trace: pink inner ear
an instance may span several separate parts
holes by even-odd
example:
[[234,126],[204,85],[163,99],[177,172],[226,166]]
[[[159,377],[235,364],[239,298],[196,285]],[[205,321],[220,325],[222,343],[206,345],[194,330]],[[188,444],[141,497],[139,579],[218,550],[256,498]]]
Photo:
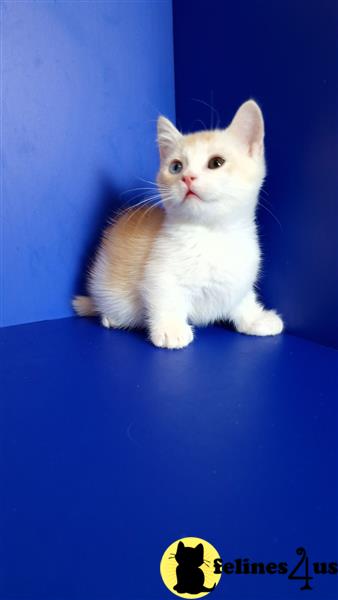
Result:
[[158,139],[159,151],[161,160],[164,160],[169,153],[175,145],[175,141],[170,142],[169,140],[161,140],[161,138]]
[[165,160],[164,159],[166,155],[166,154],[165,150],[163,146],[159,146],[159,150],[160,158],[161,160]]
[[162,144],[159,140],[159,147],[160,159],[163,160],[167,157],[171,150],[174,144],[172,146],[170,143],[166,143],[162,142]]
[[158,123],[158,142],[161,160],[163,160],[174,146],[178,140],[181,136],[180,132],[178,131],[173,123],[164,117],[160,117]]
[[254,102],[248,101],[239,108],[230,126],[231,129],[236,136],[248,147],[250,157],[263,151],[264,126],[263,118],[259,107]]
[[249,147],[249,155],[252,156],[262,154],[263,150],[263,143],[261,142],[253,142]]

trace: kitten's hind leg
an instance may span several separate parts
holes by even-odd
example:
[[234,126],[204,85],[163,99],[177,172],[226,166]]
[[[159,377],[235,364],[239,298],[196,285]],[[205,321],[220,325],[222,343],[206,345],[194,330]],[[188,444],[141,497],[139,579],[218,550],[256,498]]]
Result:
[[229,316],[229,318],[234,324],[237,330],[241,333],[259,336],[266,336],[277,335],[281,333],[284,326],[281,317],[273,310],[266,310],[258,301],[254,291],[250,291],[241,302],[241,303],[234,308]]

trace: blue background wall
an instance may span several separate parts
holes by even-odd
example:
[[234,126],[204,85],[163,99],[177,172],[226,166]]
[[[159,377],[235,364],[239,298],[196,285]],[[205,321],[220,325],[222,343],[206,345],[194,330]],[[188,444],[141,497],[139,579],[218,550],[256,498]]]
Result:
[[[200,118],[210,127],[211,110],[195,99],[210,103],[218,109],[222,127],[228,123],[239,104],[253,96],[261,105],[265,116],[268,177],[260,201],[267,207],[258,209],[264,257],[264,266],[261,287],[262,296],[268,305],[277,307],[284,315],[289,331],[328,344],[338,344],[338,296],[337,292],[338,258],[337,236],[338,228],[337,199],[338,179],[337,122],[338,92],[337,75],[338,61],[337,34],[338,6],[336,0],[273,0],[240,0],[236,2],[197,0],[174,0],[176,107],[177,123],[184,131],[201,129]],[[218,118],[213,114],[213,126]]]
[[81,274],[107,216],[121,201],[120,191],[145,184],[137,178],[153,179],[157,168],[157,153],[155,145],[155,122],[159,112],[174,118],[174,94],[171,2],[76,2],[28,2],[2,2],[3,71],[2,200],[2,325],[49,319],[71,315],[70,300],[74,290],[81,288]]

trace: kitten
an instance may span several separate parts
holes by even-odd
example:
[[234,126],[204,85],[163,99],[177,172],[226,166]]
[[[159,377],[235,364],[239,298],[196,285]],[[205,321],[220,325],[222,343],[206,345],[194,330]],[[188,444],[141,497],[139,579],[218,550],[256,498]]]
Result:
[[203,326],[218,321],[231,321],[240,333],[263,336],[280,334],[284,323],[275,311],[264,309],[256,297],[255,287],[260,265],[260,253],[255,220],[255,212],[259,191],[265,175],[264,144],[264,124],[261,110],[253,100],[249,100],[240,107],[228,128],[182,135],[169,120],[162,116],[158,120],[158,141],[160,153],[160,167],[157,179],[163,207],[137,208],[128,211],[106,230],[89,276],[88,285],[89,297],[78,296],[72,301],[75,310],[80,316],[98,314],[104,327],[125,328],[146,325],[152,342],[155,346],[167,348],[183,348],[193,341],[193,325]]
[[205,578],[203,571],[200,567],[204,564],[204,549],[202,543],[198,544],[195,548],[186,546],[181,540],[178,544],[177,550],[175,556],[178,565],[176,569],[177,582],[173,589],[180,594],[198,594],[211,591],[215,588],[216,584],[211,588],[204,586]]

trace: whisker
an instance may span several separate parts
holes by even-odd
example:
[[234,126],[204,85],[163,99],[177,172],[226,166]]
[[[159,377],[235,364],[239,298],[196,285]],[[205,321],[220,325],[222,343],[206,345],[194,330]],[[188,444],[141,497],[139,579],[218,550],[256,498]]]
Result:
[[262,187],[260,190],[260,193],[264,194],[265,196],[269,196],[268,192],[264,189]]
[[264,202],[267,203],[272,209],[273,205],[272,202],[270,202],[268,198],[270,197],[270,195],[266,190],[262,189],[261,188],[260,193],[264,194]]
[[[156,195],[151,196],[143,199],[135,204],[133,204],[129,207],[126,208],[126,210],[128,210],[132,208],[136,208],[138,206],[149,203],[151,201],[160,197],[160,194],[156,194]],[[135,198],[131,200],[131,201],[137,198],[135,196]]]
[[[217,123],[216,127],[218,127],[220,122],[220,117],[219,113],[215,108],[214,106],[203,100],[195,98],[192,98],[192,100],[200,103],[205,105],[206,106],[211,109],[211,110],[215,115],[217,119]],[[213,118],[211,118],[211,129],[213,129]]]
[[132,211],[134,212],[139,210],[144,206],[151,203],[154,200],[156,200],[161,197],[158,193],[157,195],[146,198],[137,203],[130,206],[122,206],[118,212],[117,210],[117,214],[115,218],[119,217]]
[[283,228],[281,223],[274,213],[260,201],[258,202],[258,206],[260,206],[263,208],[272,216],[279,226],[281,231],[283,231]]
[[152,185],[157,186],[157,183],[150,180],[147,180],[141,177],[139,177],[137,178],[146,183],[148,183]]
[[202,125],[204,129],[204,130],[208,130],[208,129],[205,123],[201,119],[197,119],[194,121],[199,122],[202,124]]
[[[213,98],[213,90],[210,90],[210,105],[212,108],[214,103]],[[213,112],[211,108],[210,120],[211,124],[211,129],[214,129],[213,120]],[[217,122],[219,122],[219,117],[218,120]]]
[[[162,188],[158,187],[156,188],[150,188],[148,189],[144,188],[140,188],[141,191],[138,191],[132,198],[128,198],[126,199],[126,203],[127,203],[134,200],[134,199],[143,195],[146,196],[150,194],[164,192],[166,191],[166,188]],[[132,190],[129,190],[128,193],[132,193]],[[136,187],[134,191],[137,191]]]
[[155,208],[160,205],[162,200],[159,200],[146,209],[142,217],[142,221],[144,219],[149,212]]
[[[236,197],[235,195],[231,195],[231,192],[234,191],[234,193],[239,192],[250,192],[250,188],[246,187],[237,187],[237,185],[235,190],[229,189],[227,191],[227,196],[232,197],[230,198],[236,199]],[[269,194],[264,190],[261,189],[258,196],[258,205],[260,201],[259,195],[260,196],[261,192],[267,195]],[[270,207],[272,207],[272,203],[268,201],[268,200],[265,196],[264,201],[270,205]]]
[[[157,195],[137,205],[132,206],[125,210],[124,213],[131,213],[127,219],[126,223],[128,223],[130,219],[134,214],[138,212],[147,205],[149,204],[150,205],[145,211],[142,218],[143,218],[154,208],[162,203],[164,203],[169,200],[170,200],[170,198],[166,198],[162,196]],[[154,203],[153,200],[157,200]]]
[[[143,192],[139,192],[130,198],[126,199],[124,203],[122,204],[127,205],[133,202],[139,198],[145,198],[149,197],[146,195],[150,193],[151,192],[147,192],[147,194]],[[156,190],[152,190],[153,192]]]
[[152,190],[155,188],[153,187],[134,187],[136,188],[131,188],[122,192],[121,192],[120,196],[123,196],[129,193],[136,191],[147,191]]
[[155,188],[161,191],[162,192],[167,190],[167,186],[159,184],[159,183],[144,179],[139,177],[139,179],[140,179],[146,183],[150,183],[154,188],[148,188],[151,190]]

